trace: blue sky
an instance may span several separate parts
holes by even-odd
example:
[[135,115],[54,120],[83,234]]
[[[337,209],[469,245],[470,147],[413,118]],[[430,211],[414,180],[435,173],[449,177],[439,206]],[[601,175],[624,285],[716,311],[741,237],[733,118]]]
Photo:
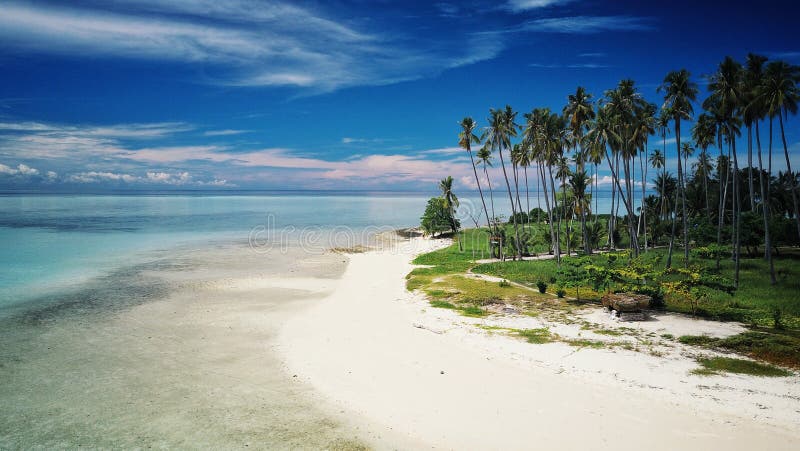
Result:
[[[472,185],[467,155],[455,148],[458,120],[470,114],[483,126],[489,108],[509,104],[522,113],[543,105],[560,111],[568,94],[581,84],[598,97],[622,78],[634,78],[647,99],[662,104],[655,89],[669,70],[687,67],[704,91],[704,79],[727,54],[741,60],[750,51],[800,64],[800,48],[795,33],[799,8],[791,2],[662,2],[574,0],[533,0],[426,2],[365,1],[281,2],[266,0],[86,0],[82,1],[5,1],[0,8],[0,189],[84,190],[127,189],[301,189],[432,190],[436,180],[452,174],[464,190]],[[794,155],[800,154],[800,121],[791,117],[786,134]]]

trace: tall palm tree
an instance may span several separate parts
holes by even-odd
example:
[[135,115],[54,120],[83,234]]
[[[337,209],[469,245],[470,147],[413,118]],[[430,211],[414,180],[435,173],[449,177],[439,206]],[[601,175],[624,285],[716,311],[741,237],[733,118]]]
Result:
[[759,167],[759,187],[764,233],[765,255],[770,271],[770,279],[772,286],[777,283],[772,256],[772,247],[769,223],[769,192],[768,185],[771,174],[767,174],[766,181],[764,175],[764,166],[762,156],[762,150],[760,138],[760,123],[767,114],[764,99],[761,93],[763,78],[763,65],[767,61],[766,57],[750,53],[747,57],[744,89],[747,93],[745,99],[745,104],[743,108],[745,121],[754,122],[757,147],[757,155]]
[[512,210],[512,221],[514,226],[515,236],[516,256],[521,259],[521,244],[519,238],[519,231],[517,221],[516,209],[511,189],[511,185],[508,177],[503,156],[503,148],[510,148],[510,139],[517,134],[515,121],[516,113],[512,110],[510,106],[506,106],[505,110],[497,109],[490,109],[489,126],[485,128],[482,140],[492,143],[492,147],[497,149],[500,157],[501,166],[507,186],[507,190]]
[[[656,170],[663,169],[663,173],[659,175],[665,176],[666,173],[665,160],[664,154],[659,150],[655,149],[651,154],[649,158],[650,165]],[[660,196],[660,214],[662,218],[665,216],[665,211],[664,206],[666,205],[664,195]],[[661,189],[660,192],[663,193],[664,191],[664,187],[663,185],[666,177],[662,177],[660,185]]]
[[[739,108],[742,103],[742,66],[732,58],[728,56],[720,63],[716,72],[711,76],[709,85],[710,97],[703,102],[703,107],[718,116],[720,123],[720,131],[728,144],[730,153],[733,157],[733,200],[732,204],[733,248],[735,267],[734,285],[738,286],[740,239],[740,204],[738,158],[736,151],[736,138],[740,133],[739,125],[741,122],[739,118],[740,112]],[[716,265],[719,267],[719,260]]]
[[[569,184],[572,190],[574,198],[573,209],[574,213],[585,219],[585,212],[591,208],[591,201],[586,196],[586,187],[590,184],[590,180],[585,170],[581,170],[572,173],[569,177]],[[588,234],[581,239],[588,240]],[[584,243],[584,248],[587,248],[589,243]]]
[[[568,104],[563,108],[563,113],[567,120],[573,139],[573,144],[576,155],[576,172],[585,174],[584,167],[585,156],[581,145],[586,127],[587,122],[592,120],[595,116],[594,108],[592,102],[592,94],[586,92],[585,88],[579,86],[574,94],[568,95]],[[591,249],[587,233],[585,209],[581,209],[581,229],[584,246],[584,252],[590,255]]]
[[702,170],[705,199],[706,216],[710,219],[710,206],[708,188],[708,182],[709,172],[708,167],[710,159],[707,154],[707,149],[715,143],[716,132],[716,126],[710,115],[704,113],[699,115],[695,124],[692,128],[692,138],[696,146],[702,150],[698,160],[703,164],[697,167]]
[[[662,85],[658,87],[659,92],[664,92],[664,107],[669,108],[675,125],[675,133],[678,158],[678,192],[681,197],[684,235],[684,266],[688,268],[689,260],[688,223],[686,212],[684,184],[680,154],[681,144],[680,128],[682,119],[690,120],[693,112],[692,102],[696,99],[698,91],[697,85],[691,81],[690,74],[685,68],[680,70],[668,73],[664,80]],[[666,266],[670,268],[674,244],[675,222],[673,222],[670,244]],[[675,215],[677,217],[677,201]]]
[[490,178],[488,172],[488,167],[492,167],[491,156],[491,151],[488,144],[485,144],[476,154],[478,160],[482,163],[484,175],[486,181],[489,189],[491,210],[492,215],[489,221],[494,227],[496,233],[497,229],[495,221],[496,220],[493,197],[493,191]]
[[641,197],[640,214],[638,224],[643,230],[645,252],[647,252],[648,242],[647,236],[646,209],[644,204],[646,195],[647,181],[647,165],[645,161],[647,157],[646,153],[649,140],[649,136],[655,133],[656,119],[655,115],[657,108],[655,104],[645,103],[637,112],[635,122],[635,126],[633,139],[639,149],[639,161],[641,180]]
[[464,117],[460,123],[461,131],[459,134],[459,146],[466,150],[469,155],[473,169],[474,175],[485,214],[487,222],[487,226],[491,229],[490,219],[478,175],[476,165],[471,148],[471,144],[480,144],[480,139],[475,133],[477,125],[475,121],[470,117]]
[[[800,67],[781,61],[773,61],[766,66],[760,94],[763,98],[770,121],[770,131],[772,127],[773,117],[778,117],[787,168],[787,172],[791,175],[792,171],[784,129],[784,117],[788,118],[789,113],[796,114],[798,109],[797,103],[800,98],[800,91],[796,85],[800,80]],[[793,177],[789,177],[791,194],[798,235],[800,238],[800,211],[798,204],[797,188]]]
[[439,182],[439,187],[442,192],[441,196],[444,201],[444,206],[448,209],[450,216],[451,230],[456,233],[458,229],[455,219],[455,209],[460,205],[457,197],[452,190],[453,182],[452,176],[449,176]]

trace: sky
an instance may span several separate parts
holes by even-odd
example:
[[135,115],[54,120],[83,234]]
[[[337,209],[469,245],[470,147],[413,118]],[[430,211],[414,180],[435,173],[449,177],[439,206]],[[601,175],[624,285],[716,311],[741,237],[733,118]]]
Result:
[[[0,7],[0,186],[1,190],[75,191],[253,189],[435,191],[438,180],[452,174],[458,191],[475,187],[468,155],[457,147],[458,121],[472,115],[483,128],[490,108],[510,105],[521,114],[539,106],[561,111],[568,95],[580,84],[597,98],[624,78],[633,78],[646,99],[660,106],[664,99],[655,91],[667,72],[686,67],[706,97],[706,79],[727,54],[741,61],[751,51],[800,65],[800,43],[795,34],[800,6],[794,2],[708,2],[686,1],[661,2],[578,0],[476,0],[441,2],[343,0],[282,2],[269,0],[120,0],[4,1]],[[786,134],[793,161],[800,168],[800,119],[789,118]],[[785,169],[776,126],[775,170]],[[608,173],[601,170],[597,179],[608,184]],[[660,147],[661,140],[654,137],[650,148]],[[492,179],[501,180],[495,167]]]

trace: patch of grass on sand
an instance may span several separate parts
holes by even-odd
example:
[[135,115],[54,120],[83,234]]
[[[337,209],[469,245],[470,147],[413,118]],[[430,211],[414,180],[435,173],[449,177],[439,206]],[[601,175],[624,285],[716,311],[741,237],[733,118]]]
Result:
[[692,374],[699,375],[713,375],[725,372],[740,374],[745,374],[763,377],[783,377],[792,375],[792,373],[781,368],[748,360],[724,357],[714,357],[710,358],[704,358],[696,360],[702,367],[692,371]]
[[514,330],[514,333],[521,337],[526,339],[528,343],[537,344],[542,344],[547,343],[553,341],[553,338],[550,332],[547,328],[538,328],[534,329],[520,329]]
[[600,341],[585,339],[565,339],[564,342],[571,346],[575,347],[579,347],[583,348],[584,347],[593,348],[597,349],[605,347],[608,344]]
[[429,302],[432,307],[438,308],[453,309],[458,309],[455,305],[445,301],[435,300]]
[[800,333],[796,331],[781,331],[770,329],[755,329],[740,334],[725,338],[716,338],[705,336],[682,336],[677,340],[684,344],[738,353],[758,360],[762,360],[774,364],[796,368],[800,368]]

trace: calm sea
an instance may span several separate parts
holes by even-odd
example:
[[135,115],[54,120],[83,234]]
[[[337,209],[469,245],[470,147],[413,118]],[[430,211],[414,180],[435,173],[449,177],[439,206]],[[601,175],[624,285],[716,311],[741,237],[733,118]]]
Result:
[[[20,303],[50,293],[75,287],[86,280],[141,261],[156,251],[167,251],[178,246],[202,246],[216,242],[234,241],[262,243],[267,240],[317,239],[326,232],[335,231],[339,236],[337,243],[348,244],[347,231],[359,232],[366,229],[415,226],[425,206],[426,197],[420,194],[308,193],[260,193],[243,195],[186,195],[164,194],[130,195],[31,195],[13,194],[0,197],[0,308]],[[320,241],[312,244],[320,246],[328,243]]]

